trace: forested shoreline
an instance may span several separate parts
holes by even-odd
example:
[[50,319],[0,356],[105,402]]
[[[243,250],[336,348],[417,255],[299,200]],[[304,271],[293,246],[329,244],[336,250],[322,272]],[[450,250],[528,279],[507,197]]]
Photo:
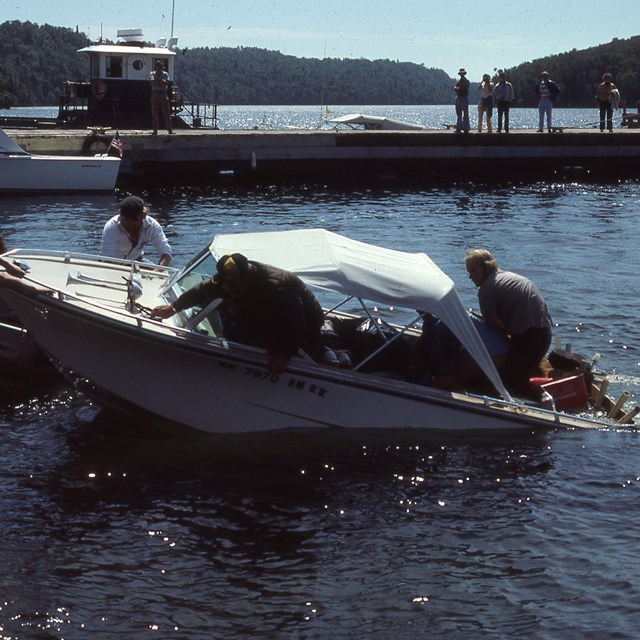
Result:
[[[386,60],[297,58],[274,51],[250,47],[200,47],[179,50],[176,62],[176,82],[196,102],[241,105],[301,105],[310,104],[343,105],[369,104],[420,105],[452,103],[454,96],[452,89],[455,80],[442,70],[415,63]],[[57,105],[64,81],[86,79],[88,75],[88,58],[76,52],[90,43],[86,35],[71,29],[18,21],[0,23],[0,107],[46,105]],[[547,70],[561,88],[559,104],[564,107],[589,107],[593,105],[595,91],[603,73],[609,71],[628,105],[635,106],[640,96],[640,35],[627,39],[619,39],[584,50],[574,50],[528,62],[506,70],[515,91],[514,106],[526,107],[534,104],[533,86],[542,70]],[[480,78],[470,78],[473,87]],[[497,68],[485,71],[495,75]],[[465,66],[465,60],[461,58],[460,66]]]

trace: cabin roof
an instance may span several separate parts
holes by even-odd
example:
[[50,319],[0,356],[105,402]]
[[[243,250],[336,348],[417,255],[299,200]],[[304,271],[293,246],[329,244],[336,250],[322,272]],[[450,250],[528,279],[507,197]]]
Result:
[[85,53],[94,53],[113,54],[126,55],[130,54],[162,57],[175,56],[176,52],[164,47],[155,47],[140,45],[119,45],[91,45],[78,50],[78,52]]

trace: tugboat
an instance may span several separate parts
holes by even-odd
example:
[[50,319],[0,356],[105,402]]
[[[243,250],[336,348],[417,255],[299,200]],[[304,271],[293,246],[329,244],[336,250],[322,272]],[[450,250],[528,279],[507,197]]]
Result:
[[[78,51],[89,55],[90,71],[88,82],[65,82],[65,94],[61,96],[57,121],[62,128],[100,127],[133,129],[150,127],[150,75],[157,61],[161,61],[170,78],[174,79],[177,37],[161,38],[152,47],[144,42],[142,29],[124,29],[117,32],[119,42],[115,44],[94,44]],[[169,89],[170,111],[174,128],[216,128],[217,113],[216,105],[196,104],[171,80]]]
[[[151,121],[150,98],[151,88],[149,79],[157,61],[161,61],[170,78],[174,78],[178,37],[161,38],[152,45],[145,42],[142,29],[123,29],[117,31],[118,42],[114,44],[98,43],[82,48],[78,52],[89,56],[89,81],[66,81],[60,99],[58,117],[48,119],[39,118],[37,122],[25,122],[32,119],[5,117],[0,124],[6,127],[34,126],[41,128],[86,129],[148,129]],[[217,105],[194,103],[171,79],[168,92],[173,129],[217,129]]]

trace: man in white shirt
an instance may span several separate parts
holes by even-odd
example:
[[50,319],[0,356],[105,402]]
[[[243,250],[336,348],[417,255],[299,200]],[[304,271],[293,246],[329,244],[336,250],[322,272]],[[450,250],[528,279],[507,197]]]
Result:
[[119,213],[110,219],[103,228],[102,238],[101,255],[111,257],[136,260],[143,256],[145,244],[152,244],[155,248],[160,257],[159,264],[163,266],[170,264],[172,256],[172,251],[161,225],[154,219],[147,215],[147,210],[142,199],[136,196],[129,196],[121,201],[119,205]]

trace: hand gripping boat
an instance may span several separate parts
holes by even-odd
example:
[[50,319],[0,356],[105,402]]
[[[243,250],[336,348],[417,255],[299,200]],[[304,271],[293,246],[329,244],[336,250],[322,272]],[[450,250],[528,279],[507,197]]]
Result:
[[[418,429],[453,431],[495,430],[540,427],[598,427],[601,422],[513,401],[504,387],[490,357],[451,281],[425,253],[408,253],[373,246],[320,229],[275,232],[219,235],[180,271],[88,255],[41,251],[18,251],[14,255],[30,266],[29,279],[52,290],[50,294],[3,290],[3,295],[35,340],[67,377],[100,401],[124,410],[135,410],[196,429],[216,433],[257,432],[289,428]],[[265,350],[226,340],[216,299],[206,308],[183,311],[166,322],[150,317],[149,310],[161,303],[173,302],[182,292],[214,274],[218,257],[238,251],[252,260],[272,264],[297,274],[317,295],[342,342],[335,351],[351,354],[342,364],[329,358],[317,363],[301,351],[280,374],[270,372]],[[419,325],[427,312],[444,322],[483,373],[493,393],[485,395],[445,391],[408,381],[398,363],[406,362],[420,333]],[[395,349],[395,358],[384,357]]]

